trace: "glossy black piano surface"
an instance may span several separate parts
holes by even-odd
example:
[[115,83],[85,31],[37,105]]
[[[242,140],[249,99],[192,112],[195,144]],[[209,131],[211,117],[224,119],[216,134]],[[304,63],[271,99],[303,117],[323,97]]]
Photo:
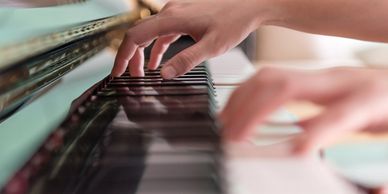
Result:
[[176,194],[212,194],[223,193],[222,164],[222,150],[220,146],[220,137],[217,124],[214,117],[216,105],[211,77],[205,65],[201,65],[182,77],[172,80],[162,80],[159,74],[159,70],[146,72],[146,76],[142,78],[129,77],[128,74],[113,79],[108,77],[87,91],[73,103],[72,109],[67,120],[50,135],[42,146],[18,173],[11,179],[3,190],[4,194],[16,193],[63,194],[77,193],[88,194],[131,194],[159,194],[163,193]]

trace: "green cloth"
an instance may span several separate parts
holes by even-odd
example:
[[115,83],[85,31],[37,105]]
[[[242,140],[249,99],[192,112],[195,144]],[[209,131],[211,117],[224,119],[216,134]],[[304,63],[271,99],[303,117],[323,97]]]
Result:
[[0,47],[1,47],[11,44],[22,42],[28,39],[39,36],[62,30],[71,25],[115,15],[128,11],[132,9],[125,0],[90,0],[83,3],[43,8],[0,8]]
[[39,147],[47,136],[56,128],[67,115],[72,101],[79,96],[86,90],[109,74],[114,57],[112,53],[106,51],[98,56],[88,61],[83,65],[64,77],[54,88],[40,97],[8,119],[1,123],[0,128],[0,189],[5,184],[12,174],[24,164]]

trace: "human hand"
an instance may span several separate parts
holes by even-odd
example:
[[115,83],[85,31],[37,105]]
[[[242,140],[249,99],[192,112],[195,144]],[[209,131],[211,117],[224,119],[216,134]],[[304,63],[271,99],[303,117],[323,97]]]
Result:
[[295,152],[299,154],[303,154],[329,145],[339,138],[354,131],[365,130],[373,132],[378,132],[388,128],[388,71],[383,69],[337,68],[326,70],[308,72],[306,71],[288,70],[276,68],[264,68],[238,88],[232,95],[227,105],[220,115],[220,119],[224,126],[226,140],[239,141],[245,139],[253,133],[253,129],[258,125],[264,123],[270,114],[286,103],[292,101],[309,101],[323,106],[324,110],[316,116],[296,123],[304,129],[304,134],[295,140]]
[[129,29],[118,51],[112,72],[112,76],[120,76],[128,66],[131,76],[143,76],[144,72],[143,68],[144,64],[144,48],[150,45],[153,40],[157,39],[151,52],[150,61],[148,65],[148,69],[156,69],[159,65],[163,56],[170,44],[177,40],[180,35],[190,35],[197,43],[184,50],[166,62],[160,74],[166,79],[170,79],[186,73],[195,66],[207,59],[223,53],[240,43],[247,35],[259,26],[261,22],[265,20],[264,14],[260,14],[263,6],[259,6],[257,0],[244,0],[240,1],[230,0],[215,1],[201,0],[192,1],[182,0],[178,1],[170,1],[158,14],[145,19],[141,21]]
[[388,185],[385,186],[380,188],[375,191],[374,194],[388,194]]

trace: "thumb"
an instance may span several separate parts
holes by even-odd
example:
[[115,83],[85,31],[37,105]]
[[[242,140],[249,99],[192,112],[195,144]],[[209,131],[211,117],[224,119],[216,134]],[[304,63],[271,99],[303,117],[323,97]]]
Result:
[[164,79],[171,79],[184,74],[191,70],[193,68],[197,65],[204,61],[208,59],[210,55],[208,54],[211,52],[211,48],[209,45],[209,41],[204,38],[192,46],[182,51],[168,61],[166,63],[163,67],[161,71],[161,74]]

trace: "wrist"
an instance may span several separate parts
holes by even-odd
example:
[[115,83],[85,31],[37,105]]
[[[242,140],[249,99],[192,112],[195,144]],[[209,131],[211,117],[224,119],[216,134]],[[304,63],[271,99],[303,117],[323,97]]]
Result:
[[284,15],[285,15],[282,10],[281,5],[283,1],[279,0],[250,0],[254,6],[256,10],[254,11],[256,12],[255,19],[258,27],[265,25],[278,25],[282,23],[285,19]]
[[[277,9],[275,5],[276,0],[249,0],[252,2],[251,7],[252,7],[256,10],[254,10],[255,14],[254,19],[255,17],[255,23],[257,26],[258,27],[265,25],[270,25],[276,23],[275,21],[278,20],[277,15],[278,15],[276,9]],[[253,7],[252,5],[253,3]]]

